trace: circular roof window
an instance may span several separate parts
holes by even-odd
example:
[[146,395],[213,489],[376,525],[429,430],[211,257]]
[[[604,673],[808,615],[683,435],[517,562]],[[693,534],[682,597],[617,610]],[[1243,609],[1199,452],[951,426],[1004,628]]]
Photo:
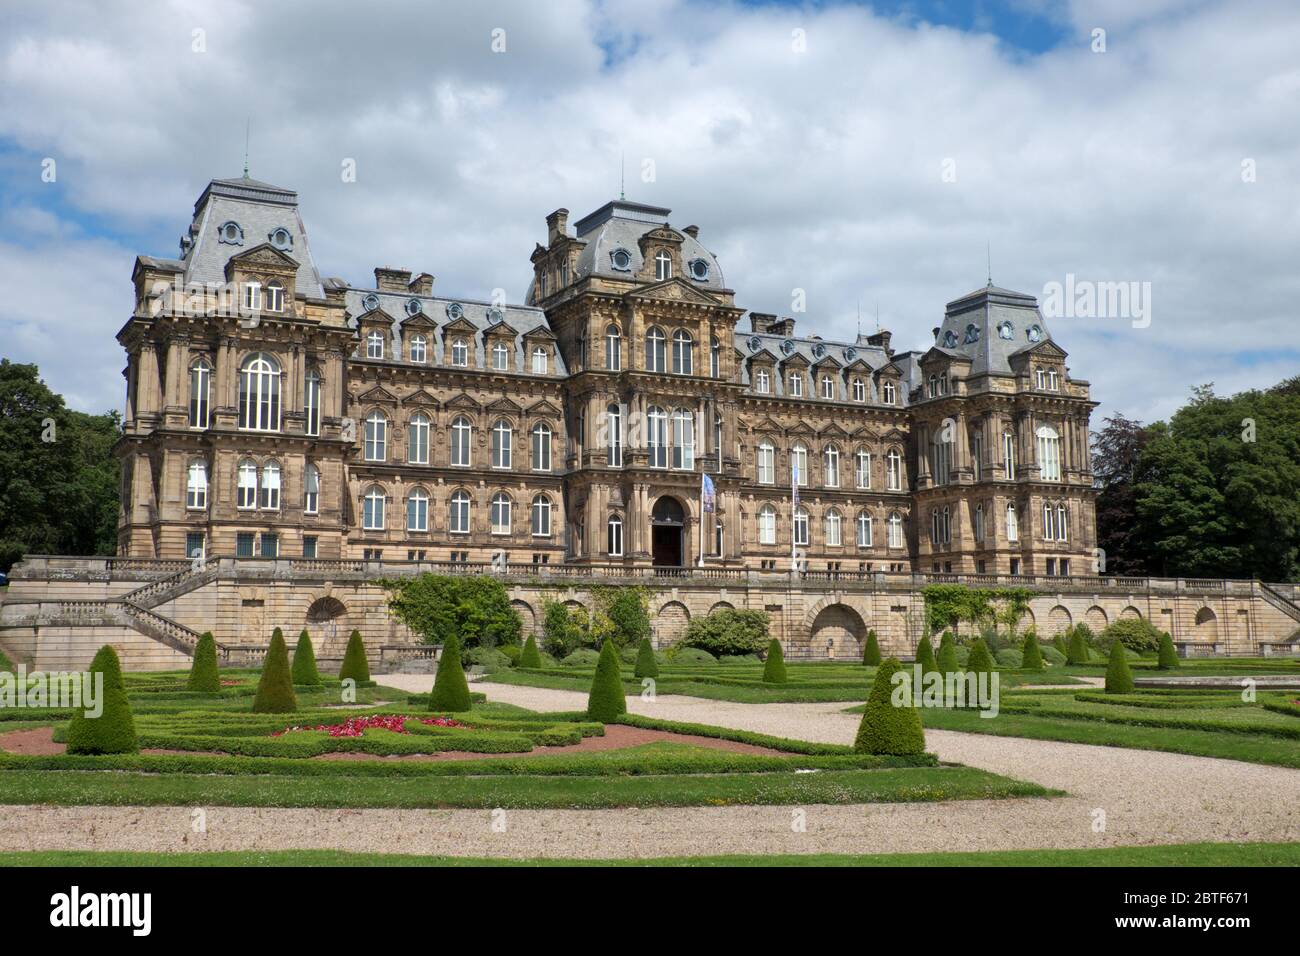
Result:
[[1041,327],[1037,325],[1033,325],[1028,329],[1027,334],[1029,341],[1033,342],[1037,342],[1041,340],[1043,335]]
[[366,295],[362,300],[363,307],[367,312],[377,310],[380,304],[378,296],[372,293]]
[[698,281],[706,281],[709,277],[709,265],[703,258],[694,258],[687,264],[692,278]]
[[279,250],[287,250],[292,248],[293,242],[291,233],[285,227],[279,227],[272,232],[268,237],[272,245]]
[[857,356],[857,352],[855,348],[849,347],[843,348],[843,356],[846,362],[853,362]]
[[406,313],[410,316],[414,316],[420,314],[422,310],[422,306],[420,302],[417,298],[412,298],[407,301],[405,308]]
[[812,350],[813,354],[816,358],[822,358],[826,352],[825,346],[819,343],[814,345]]
[[235,221],[227,221],[220,226],[218,230],[219,242],[240,245],[243,240],[242,228]]
[[496,324],[505,321],[505,313],[499,308],[494,307],[487,310],[487,318],[491,324]]
[[957,337],[955,332],[949,330],[944,334],[943,339],[944,346],[950,348],[957,346]]
[[631,267],[632,259],[631,254],[627,249],[619,247],[611,252],[611,264],[614,269],[618,271],[631,271]]
[[464,310],[461,304],[453,302],[448,304],[446,308],[446,313],[449,318],[453,320],[459,319],[464,316]]
[[1009,321],[1005,321],[998,325],[998,331],[999,337],[1005,340],[1010,340],[1013,338],[1014,332],[1012,324]]
[[795,343],[789,339],[785,339],[781,345],[781,350],[784,354],[789,355],[795,351]]
[[750,338],[747,343],[748,347],[751,352],[757,352],[762,346],[761,340],[756,336]]
[[965,338],[964,340],[966,344],[978,342],[980,335],[980,330],[975,324],[968,324],[965,331]]

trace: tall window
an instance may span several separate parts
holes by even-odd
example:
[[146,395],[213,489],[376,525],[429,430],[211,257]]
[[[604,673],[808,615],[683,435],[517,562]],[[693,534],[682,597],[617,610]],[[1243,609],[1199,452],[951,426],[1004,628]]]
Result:
[[429,465],[430,439],[431,424],[429,418],[423,412],[417,412],[408,421],[408,457],[410,464]]
[[189,424],[191,428],[205,429],[209,427],[212,369],[206,360],[200,360],[191,367],[190,381]]
[[453,421],[451,427],[451,465],[459,467],[469,467],[471,463],[472,426],[469,420],[463,416],[458,416]]
[[367,335],[367,358],[372,359],[382,359],[384,356],[384,349],[383,336],[381,332],[377,330],[372,330]]
[[459,534],[468,534],[470,530],[470,495],[461,489],[452,495],[449,502],[449,518],[448,525],[450,533]]
[[1041,478],[1046,481],[1061,481],[1061,445],[1059,436],[1056,430],[1050,425],[1042,425],[1037,430],[1038,454]]
[[536,471],[551,471],[552,431],[549,425],[545,423],[537,423],[532,430],[532,469]]
[[539,494],[532,499],[531,516],[531,523],[532,535],[536,537],[549,537],[551,533],[551,502],[545,495]]
[[673,333],[672,353],[673,363],[673,373],[687,375],[693,374],[693,363],[692,358],[693,340],[686,331],[679,329]]
[[1011,431],[1003,432],[1002,441],[1002,452],[1005,477],[1010,480],[1015,478],[1016,468],[1016,449],[1015,436]]
[[246,430],[278,431],[280,427],[280,394],[281,374],[279,364],[270,356],[264,353],[254,353],[246,358],[241,366],[240,383],[239,427]]
[[315,436],[320,435],[321,415],[321,377],[318,371],[312,369],[307,372],[304,385],[304,406],[306,435]]
[[903,521],[901,516],[898,512],[894,512],[889,516],[888,521],[887,544],[889,548],[899,548],[903,547]]
[[386,498],[383,490],[378,486],[371,486],[363,499],[363,529],[368,530],[383,530],[385,526],[385,512]]
[[824,399],[831,399],[835,398],[835,389],[833,376],[828,375],[823,375],[821,379],[821,397]]
[[808,459],[806,447],[801,443],[796,443],[791,449],[791,479],[800,486],[806,486],[808,482]]
[[788,377],[788,394],[792,397],[801,397],[803,393],[803,377],[802,373],[796,372],[791,372]]
[[252,509],[256,507],[257,499],[257,476],[258,472],[256,463],[250,459],[244,459],[239,463],[237,475],[237,508],[242,509]]
[[363,428],[363,453],[365,461],[386,461],[387,418],[383,413],[377,410],[371,413],[365,420]]
[[692,470],[694,466],[694,418],[689,410],[682,408],[677,408],[673,414],[673,469]]
[[775,456],[774,446],[768,442],[763,442],[758,445],[757,468],[757,482],[764,484],[773,484],[775,480],[774,475],[775,470],[774,466]]
[[284,311],[285,297],[284,289],[279,281],[273,280],[266,286],[266,306],[268,311],[279,313]]
[[824,483],[826,487],[838,487],[840,482],[839,472],[840,456],[838,448],[832,445],[824,449]]
[[620,517],[616,515],[611,515],[607,523],[607,551],[609,556],[618,557],[623,555],[623,523]]
[[1006,530],[1008,541],[1014,541],[1018,540],[1018,514],[1017,509],[1014,503],[1009,503],[1006,507]]
[[943,429],[936,435],[932,447],[932,475],[935,485],[946,485],[950,479],[950,475],[953,443],[947,438],[947,429]]
[[422,334],[414,334],[411,339],[409,349],[409,357],[412,362],[422,364],[426,362],[427,358],[427,338]]
[[262,469],[260,506],[263,510],[278,511],[280,507],[281,477],[281,468],[278,462],[270,461],[265,464]]
[[646,332],[646,370],[653,372],[665,372],[666,350],[666,338],[663,332],[657,327],[652,327]]
[[536,346],[532,351],[532,374],[547,375],[548,367],[548,354],[546,348],[541,346]]
[[494,343],[492,350],[493,364],[494,370],[503,371],[508,369],[509,365],[509,349],[505,342],[498,341]]
[[858,449],[855,455],[855,486],[860,489],[869,489],[871,485],[871,455],[866,449]]
[[428,518],[429,496],[423,489],[416,488],[409,495],[407,499],[407,530],[414,532],[426,532],[428,528]]
[[611,324],[606,328],[605,343],[605,354],[606,368],[611,371],[621,371],[621,334],[618,326]]
[[974,539],[981,542],[985,539],[985,517],[983,505],[976,505],[974,516]]
[[506,420],[498,420],[493,427],[491,435],[491,467],[498,469],[509,469],[512,465],[512,428]]
[[504,492],[497,492],[490,501],[490,533],[496,535],[507,535],[511,533],[512,513],[512,499]]
[[887,381],[883,384],[882,393],[882,401],[884,405],[896,405],[896,389],[895,384],[891,381]]
[[667,414],[657,406],[650,406],[647,412],[647,447],[650,467],[667,468]]
[[661,250],[656,254],[654,258],[656,269],[656,281],[662,281],[672,277],[672,259],[668,252]]
[[712,450],[717,460],[719,467],[721,466],[723,445],[724,444],[723,431],[724,424],[721,414],[715,414],[714,421],[714,441]]
[[825,542],[827,546],[836,547],[842,545],[842,517],[837,510],[832,509],[825,514]]
[[717,337],[711,337],[710,344],[710,376],[718,379],[721,375],[720,371],[721,355],[721,343]]
[[901,455],[897,449],[891,449],[887,455],[887,490],[901,490],[902,486],[901,479],[901,468],[902,462]]
[[766,545],[776,544],[776,510],[770,505],[764,505],[760,510],[758,518],[759,530],[759,543]]
[[451,353],[453,366],[468,367],[469,359],[468,343],[463,339],[458,338],[453,340]]
[[862,379],[855,378],[852,383],[852,393],[854,402],[862,403],[866,401],[866,386]]
[[206,463],[197,460],[190,463],[188,470],[186,506],[191,509],[205,509],[207,505],[207,499],[208,487]]
[[261,284],[257,282],[250,282],[244,284],[244,305],[247,310],[256,311],[260,310],[262,301],[261,288]]
[[973,475],[976,482],[982,478],[983,434],[982,428],[977,428],[971,434],[971,451],[973,463]]
[[807,546],[809,543],[809,523],[807,511],[801,506],[795,509],[793,516],[794,540],[795,545],[800,546]]
[[760,369],[756,372],[755,381],[755,392],[762,394],[767,394],[770,389],[770,380],[768,371],[765,369]]
[[606,410],[607,443],[608,463],[610,467],[622,467],[622,432],[621,413],[618,404],[610,404]]
[[873,542],[873,536],[872,517],[866,512],[862,512],[857,516],[856,527],[856,539],[858,548],[868,548],[872,546]]
[[319,510],[320,484],[320,473],[318,467],[313,464],[307,464],[304,475],[304,512],[308,514],[317,514]]
[[1068,528],[1069,524],[1068,517],[1068,512],[1064,504],[1057,505],[1057,540],[1064,541],[1068,539]]

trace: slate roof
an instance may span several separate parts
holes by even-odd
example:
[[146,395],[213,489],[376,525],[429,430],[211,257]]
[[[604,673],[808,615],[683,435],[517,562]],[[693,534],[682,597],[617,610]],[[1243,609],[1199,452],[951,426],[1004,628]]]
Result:
[[[615,200],[577,221],[574,227],[577,238],[585,240],[587,244],[578,256],[575,271],[578,278],[594,275],[612,278],[629,278],[643,267],[643,260],[639,246],[639,239],[655,227],[667,225],[670,209],[622,200]],[[726,289],[724,277],[716,258],[698,239],[683,233],[681,260],[686,271],[684,278],[704,289],[718,291]],[[631,256],[630,271],[621,271],[613,268],[611,254],[618,248],[625,248]],[[708,264],[708,278],[704,280],[695,279],[686,268],[693,259],[702,259]]]
[[[810,368],[828,359],[833,359],[842,368],[860,359],[874,371],[889,363],[891,359],[882,347],[874,345],[840,342],[810,337],[789,336],[747,331],[738,326],[734,334],[734,346],[743,359],[741,366],[742,382],[750,386],[749,358],[766,350],[774,356],[779,364],[795,356],[802,357]],[[772,395],[785,397],[787,384],[785,376],[777,375]],[[810,382],[803,398],[819,398],[815,382]],[[879,396],[875,394],[874,382],[867,385],[872,389],[871,402],[879,402]],[[846,400],[842,381],[840,383],[838,400]]]
[[[1052,340],[1050,331],[1033,296],[989,285],[949,302],[935,345],[950,354],[959,354],[972,359],[971,376],[984,374],[1013,375],[1009,360],[1012,355],[1042,342]],[[967,341],[971,325],[978,333],[974,341]],[[1036,327],[1040,334],[1036,340],[1030,338],[1030,330]],[[945,346],[945,342],[954,340],[955,345]]]

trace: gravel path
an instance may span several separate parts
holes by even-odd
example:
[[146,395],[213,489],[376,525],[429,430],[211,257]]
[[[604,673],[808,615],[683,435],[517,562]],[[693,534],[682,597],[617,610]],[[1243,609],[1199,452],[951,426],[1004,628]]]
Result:
[[[0,815],[0,844],[13,849],[201,850],[310,848],[470,856],[603,858],[758,853],[861,853],[1088,847],[1208,841],[1300,841],[1300,771],[1202,757],[928,730],[927,745],[945,761],[955,761],[1068,791],[1066,798],[881,805],[510,811],[505,814],[471,810],[349,810],[206,808],[206,833],[193,833],[190,808],[8,807]],[[654,701],[629,699],[632,712],[670,719],[717,724],[809,740],[850,742],[858,719],[840,712],[847,704],[741,704],[665,695]],[[489,698],[541,710],[570,710],[585,707],[585,694],[478,682]],[[388,674],[381,682],[414,691],[428,690],[429,676]],[[796,812],[805,815],[802,833],[793,825]]]

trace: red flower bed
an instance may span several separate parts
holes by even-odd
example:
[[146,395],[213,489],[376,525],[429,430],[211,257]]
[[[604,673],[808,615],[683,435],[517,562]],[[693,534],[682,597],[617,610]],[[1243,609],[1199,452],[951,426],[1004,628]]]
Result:
[[[376,728],[401,733],[407,733],[405,726],[407,719],[413,719],[403,715],[376,715],[372,716],[353,717],[340,724],[308,726],[292,726],[270,735],[277,737],[289,732],[306,730],[325,731],[332,737],[361,737],[366,729]],[[432,718],[417,718],[421,724],[448,727],[468,727],[463,723],[447,717],[434,717]]]

